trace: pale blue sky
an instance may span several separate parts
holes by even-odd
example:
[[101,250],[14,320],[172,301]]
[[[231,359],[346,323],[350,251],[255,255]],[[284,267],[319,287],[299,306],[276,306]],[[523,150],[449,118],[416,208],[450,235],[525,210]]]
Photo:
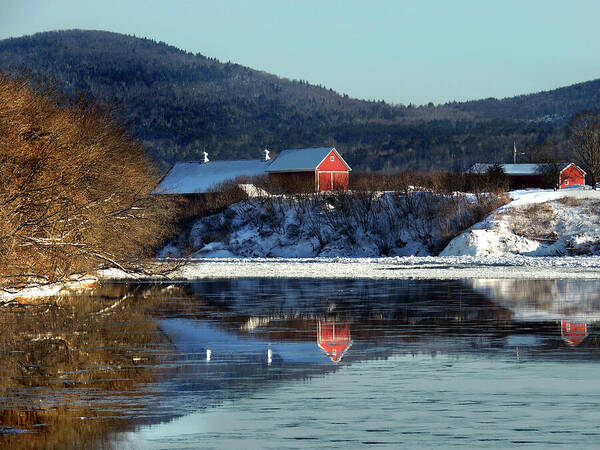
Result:
[[225,61],[232,61],[284,77],[307,80],[355,97],[408,104],[509,96],[545,90],[600,77],[600,0],[413,0],[307,0],[303,1],[281,0],[163,1],[141,0],[0,0],[0,39],[59,29],[99,29],[144,36]]

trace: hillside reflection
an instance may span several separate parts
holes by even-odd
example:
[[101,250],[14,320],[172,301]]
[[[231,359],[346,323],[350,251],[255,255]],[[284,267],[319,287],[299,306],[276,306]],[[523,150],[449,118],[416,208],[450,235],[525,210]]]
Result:
[[500,305],[508,308],[513,312],[516,319],[523,320],[558,320],[567,319],[591,322],[600,320],[600,280],[522,280],[500,279],[488,279],[486,280],[468,280],[467,285],[477,292],[481,293]]
[[[498,304],[511,310],[515,321],[546,322],[555,322],[560,331],[563,340],[569,347],[576,347],[586,341],[588,336],[594,329],[596,323],[600,322],[600,280],[527,280],[489,279],[487,280],[469,280],[468,285],[475,291],[487,296]],[[595,345],[596,337],[591,344]]]
[[597,360],[600,355],[596,322],[600,315],[600,285],[594,281],[550,281],[496,280],[477,281],[248,279],[244,280],[214,280],[166,285],[149,283],[104,285],[93,295],[56,299],[42,305],[8,304],[0,308],[0,381],[2,388],[0,411],[0,445],[15,448],[111,447],[114,433],[135,429],[138,425],[165,421],[232,400],[277,388],[288,382],[323,376],[365,360],[385,360],[392,356],[437,353],[520,360]]

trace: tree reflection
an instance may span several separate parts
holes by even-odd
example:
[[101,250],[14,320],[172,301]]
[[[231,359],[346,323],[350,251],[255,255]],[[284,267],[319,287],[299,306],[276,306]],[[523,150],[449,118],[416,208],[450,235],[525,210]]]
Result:
[[159,374],[155,367],[163,355],[161,348],[170,346],[153,320],[148,320],[148,311],[161,300],[160,295],[145,299],[142,291],[124,286],[109,286],[93,297],[79,296],[51,299],[42,304],[21,304],[13,302],[0,308],[0,396],[0,446],[14,448],[57,448],[109,446],[108,434],[113,431],[128,429],[134,425],[131,412],[145,407],[149,394],[142,389],[147,382],[156,381]]

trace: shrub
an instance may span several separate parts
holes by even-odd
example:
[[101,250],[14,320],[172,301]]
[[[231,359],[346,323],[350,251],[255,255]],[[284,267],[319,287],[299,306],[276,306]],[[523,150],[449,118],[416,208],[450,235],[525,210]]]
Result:
[[158,177],[140,142],[133,139],[121,124],[115,112],[83,100],[69,101],[53,90],[37,87],[31,79],[12,77],[0,72],[0,263],[0,285],[33,280],[58,280],[75,273],[91,271],[105,264],[123,266],[128,260],[149,256],[169,231],[167,226],[171,214],[167,199],[149,195],[156,185]]
[[515,234],[530,239],[541,241],[556,241],[558,237],[554,223],[554,212],[550,203],[536,203],[520,208],[513,208],[507,213],[510,217],[509,224]]

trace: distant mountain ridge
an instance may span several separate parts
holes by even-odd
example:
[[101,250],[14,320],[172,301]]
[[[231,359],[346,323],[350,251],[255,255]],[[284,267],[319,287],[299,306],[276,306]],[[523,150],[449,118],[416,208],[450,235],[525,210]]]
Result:
[[594,80],[546,91],[512,97],[500,100],[493,98],[456,103],[448,103],[447,106],[473,114],[478,117],[495,118],[512,118],[521,120],[548,121],[564,122],[579,111],[587,109],[600,109],[600,79]]
[[513,141],[522,146],[532,141],[561,140],[561,129],[566,119],[580,110],[600,107],[600,79],[546,92],[499,100],[489,99],[435,106],[406,106],[354,99],[320,86],[311,85],[303,81],[285,79],[236,64],[219,62],[215,59],[189,53],[163,43],[121,34],[101,31],[70,30],[43,33],[0,41],[0,68],[23,67],[54,78],[69,96],[81,91],[101,101],[118,104],[126,123],[149,147],[153,157],[164,164],[180,160],[197,160],[205,150],[213,159],[255,158],[263,147],[277,151],[286,148],[330,145],[339,148],[353,168],[360,170],[396,170],[402,168],[463,168],[477,161],[489,161],[491,154],[501,163],[511,157]]

